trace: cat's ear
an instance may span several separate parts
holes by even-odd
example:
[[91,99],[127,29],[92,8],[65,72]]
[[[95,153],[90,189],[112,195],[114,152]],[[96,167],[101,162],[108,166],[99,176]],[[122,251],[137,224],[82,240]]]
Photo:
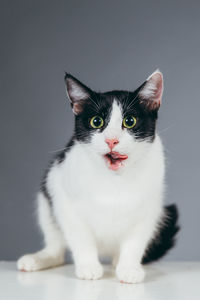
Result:
[[138,94],[140,101],[140,102],[146,109],[151,110],[158,110],[161,104],[163,91],[163,76],[161,72],[157,69],[155,72],[150,75],[142,86]]
[[90,94],[93,92],[90,89],[83,84],[77,79],[70,74],[66,73],[65,75],[66,91],[72,107],[73,112],[77,115],[81,113],[83,108],[84,101],[89,98],[90,98]]

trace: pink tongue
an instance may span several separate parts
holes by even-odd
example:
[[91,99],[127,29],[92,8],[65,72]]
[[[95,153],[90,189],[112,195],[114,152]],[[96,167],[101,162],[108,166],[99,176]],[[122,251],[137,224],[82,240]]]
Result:
[[109,163],[109,167],[111,170],[115,170],[119,169],[122,165],[122,161],[128,158],[128,156],[126,155],[122,155],[116,152],[112,152],[112,158],[116,160],[113,160],[112,162],[112,159]]
[[127,155],[122,155],[118,153],[114,152],[112,152],[112,155],[113,159],[123,159],[121,160],[126,159],[127,159]]

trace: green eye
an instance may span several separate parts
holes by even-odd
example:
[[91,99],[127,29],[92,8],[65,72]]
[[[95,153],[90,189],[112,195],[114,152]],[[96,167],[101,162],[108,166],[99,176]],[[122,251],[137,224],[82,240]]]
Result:
[[131,116],[126,116],[123,120],[123,126],[129,129],[133,128],[136,124],[137,121],[135,117]]
[[103,126],[104,122],[103,118],[102,118],[99,116],[96,116],[92,117],[90,121],[90,125],[94,128],[97,129],[101,128]]

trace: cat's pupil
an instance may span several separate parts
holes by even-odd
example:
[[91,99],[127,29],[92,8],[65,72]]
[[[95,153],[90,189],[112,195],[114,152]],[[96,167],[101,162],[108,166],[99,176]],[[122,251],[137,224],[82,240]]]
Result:
[[99,117],[96,117],[93,121],[94,125],[97,127],[99,127],[101,125],[102,121],[103,120]]
[[125,121],[126,125],[131,127],[134,123],[134,120],[132,116],[127,116],[129,117],[126,117]]

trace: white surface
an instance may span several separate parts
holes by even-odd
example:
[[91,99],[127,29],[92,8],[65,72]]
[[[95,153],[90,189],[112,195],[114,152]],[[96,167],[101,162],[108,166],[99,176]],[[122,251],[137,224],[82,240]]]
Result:
[[75,278],[73,265],[67,265],[49,270],[30,273],[21,272],[17,271],[15,262],[0,262],[0,300],[8,300],[12,299],[19,300],[29,299],[39,300],[43,299],[47,300],[60,299],[72,300],[76,299],[87,300],[134,300],[153,299],[170,300],[177,299],[186,300],[200,299],[200,262],[162,262],[146,266],[147,275],[144,283],[136,284],[123,284],[118,282],[114,275],[114,273],[110,266],[104,266],[105,270],[105,274],[102,279],[95,281],[80,280]]

